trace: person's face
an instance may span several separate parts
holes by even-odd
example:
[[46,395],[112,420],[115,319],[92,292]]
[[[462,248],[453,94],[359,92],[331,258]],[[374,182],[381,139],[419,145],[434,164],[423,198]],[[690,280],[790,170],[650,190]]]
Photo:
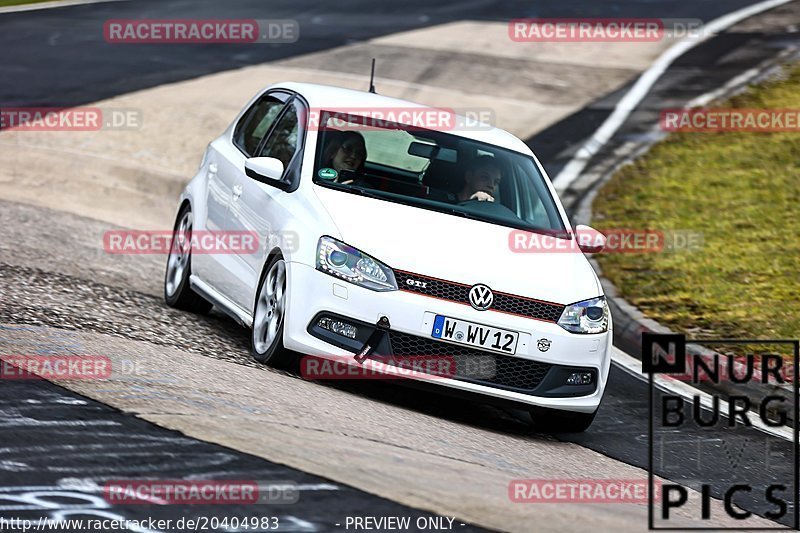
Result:
[[347,170],[357,170],[363,163],[366,157],[366,152],[364,148],[358,140],[352,139],[348,139],[342,144],[336,152],[332,161],[334,169],[338,171]]
[[485,165],[469,171],[465,175],[467,185],[471,193],[482,191],[493,195],[496,188],[500,182],[502,177],[499,169],[491,165]]

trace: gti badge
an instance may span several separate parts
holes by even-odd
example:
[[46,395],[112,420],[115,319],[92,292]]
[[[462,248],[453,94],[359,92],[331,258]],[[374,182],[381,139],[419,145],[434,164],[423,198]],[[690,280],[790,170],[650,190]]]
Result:
[[483,311],[489,309],[493,303],[494,295],[491,289],[487,286],[483,284],[475,284],[470,290],[468,296],[470,304],[477,310]]
[[427,284],[427,282],[425,282],[409,278],[406,280],[406,284],[413,287],[422,288],[426,288]]
[[537,345],[538,345],[538,349],[542,352],[544,352],[548,351],[551,345],[551,341],[545,338],[541,338],[543,339],[539,339]]

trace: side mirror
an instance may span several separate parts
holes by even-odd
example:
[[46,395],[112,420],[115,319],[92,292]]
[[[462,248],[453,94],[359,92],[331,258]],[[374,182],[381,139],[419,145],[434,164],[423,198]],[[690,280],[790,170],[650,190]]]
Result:
[[575,236],[579,248],[586,253],[598,253],[602,251],[606,244],[606,237],[599,231],[587,225],[577,225],[575,228]]
[[279,159],[271,157],[256,157],[245,160],[245,172],[247,176],[257,181],[285,190],[290,184],[281,180],[284,170],[284,165]]

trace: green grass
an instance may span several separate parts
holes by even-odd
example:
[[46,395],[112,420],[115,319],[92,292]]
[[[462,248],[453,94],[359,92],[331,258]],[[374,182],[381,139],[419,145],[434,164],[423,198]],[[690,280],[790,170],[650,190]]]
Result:
[[[627,300],[639,307],[646,315],[679,332],[739,338],[800,337],[798,302],[800,291],[800,133],[764,133],[726,132],[722,133],[674,133],[633,164],[622,168],[600,192],[594,204],[594,226],[601,230],[612,228],[647,228],[657,230],[688,230],[702,233],[703,243],[699,250],[668,253],[598,254],[604,275],[613,282]],[[787,69],[780,78],[754,88],[716,107],[800,109],[800,64]]]

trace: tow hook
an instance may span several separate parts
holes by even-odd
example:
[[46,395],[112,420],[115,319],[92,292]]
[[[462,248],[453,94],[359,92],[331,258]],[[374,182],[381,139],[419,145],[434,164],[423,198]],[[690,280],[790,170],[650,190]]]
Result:
[[372,354],[376,346],[378,346],[391,327],[387,316],[381,316],[375,325],[375,329],[367,340],[362,348],[354,357],[357,362],[361,364]]

